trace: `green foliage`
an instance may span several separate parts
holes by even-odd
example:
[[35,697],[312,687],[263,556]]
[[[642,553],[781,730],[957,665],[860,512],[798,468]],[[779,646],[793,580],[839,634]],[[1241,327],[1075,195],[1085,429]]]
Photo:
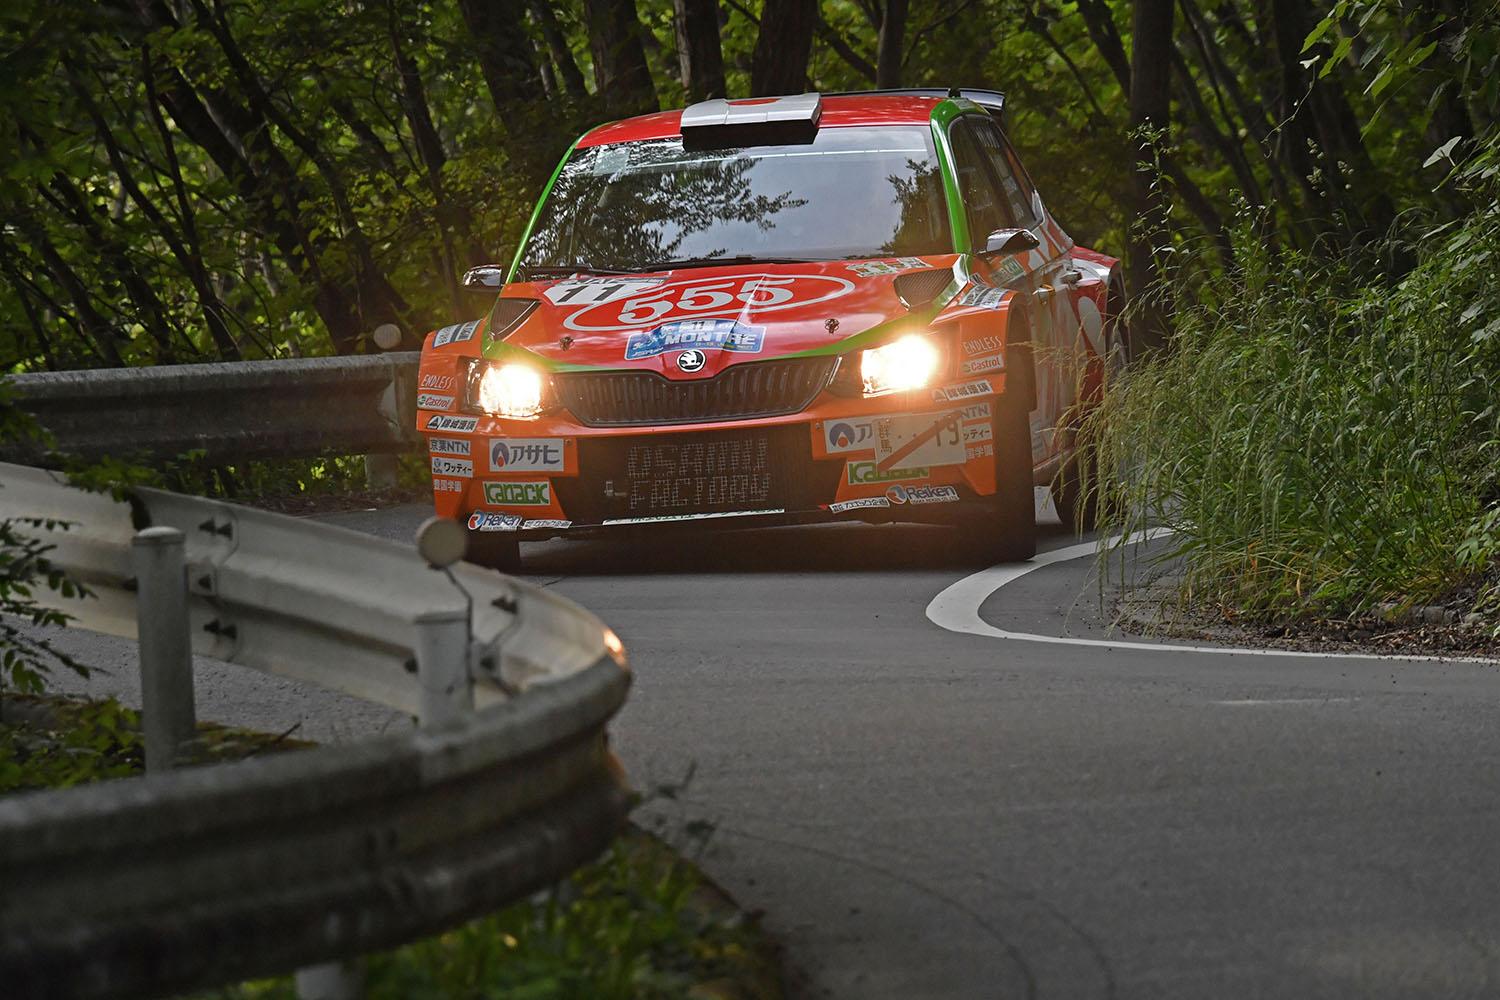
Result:
[[144,747],[138,713],[111,699],[100,701],[53,701],[48,710],[53,717],[49,721],[0,724],[0,793],[65,787],[137,774],[144,769]]
[[1500,290],[1492,276],[1500,251],[1500,209],[1493,202],[1462,225],[1421,241],[1419,266],[1397,281],[1367,283],[1344,261],[1263,248],[1246,226],[1233,267],[1205,282],[1181,310],[1175,350],[1134,368],[1112,388],[1088,429],[1100,450],[1104,495],[1118,498],[1110,527],[1127,533],[1157,522],[1179,531],[1170,556],[1184,556],[1183,599],[1275,617],[1352,614],[1384,601],[1425,603],[1488,569],[1500,548],[1500,320]]
[[[445,1000],[452,997],[501,998],[508,1000],[661,1000],[689,997],[695,984],[716,979],[741,980],[756,962],[757,933],[735,913],[720,913],[694,903],[703,886],[695,869],[667,853],[658,843],[634,835],[617,841],[602,859],[583,868],[551,891],[438,936],[369,957],[367,994],[374,1000]],[[218,994],[228,1000],[292,1000],[295,994],[289,979],[243,985]]]
[[[49,590],[65,598],[87,596],[88,592],[65,575],[47,556],[56,547],[44,541],[39,532],[65,531],[70,525],[54,518],[38,517],[0,519],[0,697],[9,689],[35,693],[42,689],[45,676],[53,666],[62,666],[85,676],[88,669],[36,632],[39,628],[62,627],[71,617],[38,601],[38,588]],[[17,440],[43,437],[35,423],[10,400],[4,384],[0,379],[0,437]]]

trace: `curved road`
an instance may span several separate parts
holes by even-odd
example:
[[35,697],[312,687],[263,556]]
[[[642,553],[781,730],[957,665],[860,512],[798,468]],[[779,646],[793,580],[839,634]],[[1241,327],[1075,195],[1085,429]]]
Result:
[[[795,996],[844,998],[1489,997],[1500,994],[1500,725],[1500,671],[1492,664],[1297,657],[1060,644],[945,631],[926,615],[932,598],[984,567],[967,560],[940,531],[907,527],[838,526],[525,546],[528,576],[584,604],[617,629],[632,657],[637,684],[613,731],[628,771],[643,792],[693,776],[681,792],[647,806],[648,821],[677,832],[713,825],[701,863],[786,944]],[[350,735],[401,722],[353,701],[200,665],[200,714],[275,726],[300,721],[312,736]],[[1089,559],[1052,562],[1012,581],[970,610],[1002,632],[1112,638],[1101,624]],[[405,541],[428,511],[420,506],[328,518]],[[1043,550],[1077,543],[1055,526],[1044,530]]]

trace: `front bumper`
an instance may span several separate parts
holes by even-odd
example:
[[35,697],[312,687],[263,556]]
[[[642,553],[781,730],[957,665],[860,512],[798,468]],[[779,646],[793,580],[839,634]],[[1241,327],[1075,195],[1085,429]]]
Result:
[[846,520],[952,522],[995,492],[997,480],[993,441],[994,383],[970,383],[961,396],[950,387],[875,399],[824,399],[806,412],[767,418],[658,427],[599,428],[581,425],[565,410],[540,420],[521,421],[424,411],[419,422],[431,452],[436,513],[467,522],[471,530],[512,532],[524,539],[686,524],[755,525]]

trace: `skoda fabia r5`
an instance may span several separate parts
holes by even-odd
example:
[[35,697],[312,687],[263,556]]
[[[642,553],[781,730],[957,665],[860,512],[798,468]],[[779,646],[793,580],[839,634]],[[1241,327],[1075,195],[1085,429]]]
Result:
[[468,524],[471,559],[504,568],[516,566],[519,540],[700,521],[769,524],[857,520],[948,523],[994,558],[1026,558],[1034,552],[1033,485],[1050,485],[1065,517],[1079,501],[1072,426],[1097,393],[1105,362],[1121,352],[1119,262],[1076,245],[1058,225],[1001,130],[997,93],[930,91],[712,101],[597,127],[575,142],[543,193],[510,268],[477,268],[465,282],[497,289],[486,316],[429,334],[420,359],[418,427],[429,448],[436,512]]

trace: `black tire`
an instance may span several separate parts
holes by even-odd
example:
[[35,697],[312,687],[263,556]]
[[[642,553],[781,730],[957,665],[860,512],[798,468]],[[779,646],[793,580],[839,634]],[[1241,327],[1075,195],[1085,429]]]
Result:
[[1053,479],[1051,490],[1054,505],[1063,526],[1081,533],[1093,530],[1097,524],[1098,504],[1098,491],[1095,477],[1094,452],[1090,445],[1075,443],[1073,455]]
[[518,539],[511,533],[481,532],[469,531],[467,537],[465,558],[469,562],[505,573],[518,573],[521,567]]
[[1023,561],[1036,555],[1036,542],[1030,425],[1027,406],[1016,395],[1007,393],[993,402],[993,436],[998,481],[996,493],[984,501],[985,510],[963,529],[966,535],[965,542],[977,549],[983,557],[993,562]]

